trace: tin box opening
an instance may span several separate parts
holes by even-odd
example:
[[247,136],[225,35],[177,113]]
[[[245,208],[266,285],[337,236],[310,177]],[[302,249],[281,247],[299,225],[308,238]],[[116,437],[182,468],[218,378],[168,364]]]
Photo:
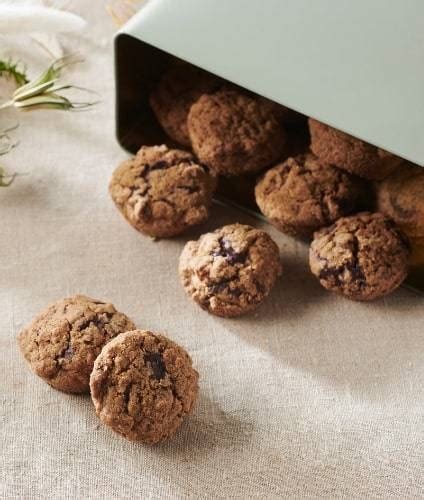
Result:
[[[125,33],[120,33],[115,39],[116,77],[116,132],[118,141],[124,149],[133,154],[143,145],[151,145],[166,144],[171,147],[181,147],[168,137],[158,122],[149,104],[149,95],[164,73],[170,66],[180,59],[156,47]],[[216,198],[222,202],[234,205],[258,217],[263,218],[255,202],[254,193],[255,182],[259,174],[228,178],[220,178]],[[308,134],[307,117],[299,113],[293,112],[294,120],[285,126],[288,130],[290,156],[294,156],[307,149],[309,138]],[[420,291],[424,291],[424,243],[422,248],[414,248],[414,253],[411,271],[407,284]]]

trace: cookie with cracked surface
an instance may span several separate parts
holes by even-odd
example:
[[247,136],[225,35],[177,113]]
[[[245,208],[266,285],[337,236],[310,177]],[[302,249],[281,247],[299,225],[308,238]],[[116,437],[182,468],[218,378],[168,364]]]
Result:
[[424,238],[424,168],[405,163],[395,173],[383,181],[378,187],[377,191],[378,209],[389,217],[393,219],[398,226],[412,239]]
[[198,372],[193,368],[191,358],[184,349],[163,335],[142,330],[134,330],[120,335],[106,345],[96,360],[90,380],[91,395],[98,416],[103,423],[121,435],[130,440],[153,444],[169,438],[177,431],[184,419],[193,409],[198,391]]
[[315,231],[320,228],[331,224],[341,217],[348,215],[358,210],[362,205],[367,192],[367,185],[365,181],[344,171],[319,161],[312,153],[291,158],[267,171],[257,184],[255,190],[256,201],[262,213],[279,229],[284,232],[295,236],[308,237]]
[[270,292],[282,270],[278,246],[267,233],[247,225],[237,224],[232,224],[203,235],[196,241],[190,241],[186,244],[180,257],[179,266],[179,274],[186,293],[204,309],[213,314],[224,317],[236,317],[255,309],[263,302]]
[[380,180],[391,174],[404,160],[386,151],[347,134],[311,118],[309,118],[309,124],[311,139],[311,149],[314,154],[326,163],[332,164],[351,173],[370,180]]
[[149,103],[162,127],[169,137],[181,145],[190,147],[190,141],[187,126],[187,118],[191,105],[204,94],[216,91],[222,85],[222,81],[217,77],[199,68],[186,64],[177,64],[170,67],[164,74],[156,87],[151,93],[149,97]]
[[64,392],[73,393],[83,393],[89,391],[89,378],[96,358],[105,344],[120,333],[134,329],[136,325],[125,315],[117,311],[113,305],[81,295],[77,295],[70,298],[66,298],[52,304],[39,314],[20,334],[18,340],[22,354],[34,372],[54,388]]
[[123,162],[115,171],[110,182],[109,189],[112,198],[118,208],[129,223],[136,229],[153,237],[170,237],[178,235],[194,225],[199,224],[207,219],[216,183],[215,177],[210,174],[208,168],[200,164],[191,153],[181,150],[169,149],[166,145],[158,146],[142,147],[134,158]]
[[319,280],[322,286],[331,291],[337,292],[353,300],[368,301],[381,297],[395,290],[407,276],[410,251],[408,239],[397,227],[393,221],[380,213],[364,212],[356,215],[339,219],[336,223],[315,233],[310,249],[309,259],[311,271]]
[[204,95],[193,104],[190,110],[187,121],[189,134],[194,152],[201,161],[210,167],[213,172],[226,176],[239,175],[250,172],[256,172],[270,165],[282,157],[285,151],[286,135],[277,117],[270,106],[263,101],[245,93],[233,90],[222,90],[212,94]]

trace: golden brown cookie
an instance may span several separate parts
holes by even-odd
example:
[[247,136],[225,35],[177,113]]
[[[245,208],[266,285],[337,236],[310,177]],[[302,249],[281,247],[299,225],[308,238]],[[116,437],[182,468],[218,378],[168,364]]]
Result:
[[424,168],[405,163],[395,171],[396,172],[386,179],[378,186],[377,193],[378,206],[379,210],[394,220],[399,227],[405,232],[410,239],[424,238]]
[[310,117],[309,124],[311,139],[311,149],[313,153],[323,161],[327,163],[332,164],[353,174],[372,180],[380,180],[388,176],[399,165],[404,161],[402,159],[388,152],[331,127],[311,118]]
[[213,194],[216,184],[216,180],[209,172],[208,168],[200,164],[191,153],[181,150],[169,149],[164,145],[158,146],[142,147],[134,158],[123,162],[115,171],[110,182],[109,189],[112,198],[118,208],[129,223],[138,230],[153,237],[171,237],[181,233],[187,229],[206,220],[208,216]]
[[187,117],[191,106],[201,95],[218,90],[222,83],[220,79],[213,75],[191,65],[181,63],[172,66],[165,72],[158,84],[149,97],[150,105],[162,127],[170,138],[182,145],[190,147],[190,141],[187,128]]
[[226,176],[232,176],[261,170],[280,159],[285,151],[286,135],[271,107],[262,100],[234,90],[223,90],[212,94],[204,95],[193,104],[188,115],[188,129],[193,149],[200,161],[209,166],[213,172]]
[[407,276],[410,251],[406,236],[399,230],[392,220],[380,213],[364,212],[356,215],[339,219],[336,223],[315,233],[309,255],[311,271],[317,277],[324,288],[341,294],[353,300],[368,301],[381,297],[395,290]]
[[133,322],[125,315],[117,311],[112,304],[103,302],[79,294],[70,298],[66,298],[50,305],[47,309],[41,312],[20,334],[18,339],[21,351],[33,371],[54,388],[68,393],[80,393],[89,391],[89,378],[93,367],[94,361],[104,345],[118,334],[135,328]]
[[181,425],[184,419],[193,409],[198,391],[198,372],[193,369],[191,359],[184,349],[162,335],[142,330],[135,330],[120,335],[106,345],[96,360],[90,380],[91,395],[98,416],[103,423],[127,439],[147,443],[157,443],[171,437]]
[[365,181],[342,170],[319,161],[313,154],[307,154],[288,159],[284,162],[268,170],[257,184],[255,190],[256,200],[261,211],[270,221],[274,225],[282,231],[295,236],[308,237],[318,229],[331,224],[341,217],[357,211],[362,207],[364,198],[370,194]]
[[235,317],[246,313],[258,307],[269,294],[282,270],[278,247],[267,233],[247,225],[237,224],[232,224],[203,235],[196,241],[191,241],[186,244],[180,257],[179,270],[181,280],[186,293],[204,309],[213,314],[224,317]]

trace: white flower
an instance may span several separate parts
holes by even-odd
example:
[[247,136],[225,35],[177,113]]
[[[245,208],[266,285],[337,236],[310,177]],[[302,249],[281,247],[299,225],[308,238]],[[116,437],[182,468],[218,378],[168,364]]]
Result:
[[5,36],[10,35],[27,35],[43,49],[54,59],[64,56],[62,47],[56,35],[60,33],[68,33],[82,30],[86,25],[85,20],[79,16],[65,10],[67,4],[62,1],[58,0],[0,0],[0,34]]
[[86,23],[80,16],[69,12],[46,6],[41,0],[0,0],[0,33],[3,35],[11,34],[52,33],[63,33],[67,32],[78,31],[84,28]]

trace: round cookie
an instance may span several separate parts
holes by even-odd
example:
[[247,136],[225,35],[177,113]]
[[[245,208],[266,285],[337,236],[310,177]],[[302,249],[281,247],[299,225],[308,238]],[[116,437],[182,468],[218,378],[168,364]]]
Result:
[[123,162],[115,171],[110,182],[109,189],[112,198],[118,208],[126,219],[136,229],[153,237],[171,237],[181,233],[187,229],[206,220],[208,216],[216,181],[207,168],[196,161],[192,154],[181,150],[169,149],[163,145],[159,146],[142,147],[134,158]]
[[156,87],[151,93],[149,97],[149,103],[162,127],[170,138],[182,145],[190,147],[190,141],[187,128],[187,118],[191,105],[203,94],[217,91],[223,82],[217,77],[198,68],[187,64],[177,64],[170,67],[164,74]]
[[198,392],[198,372],[193,369],[191,359],[185,350],[164,336],[143,330],[134,330],[120,335],[106,345],[96,360],[90,380],[91,395],[98,416],[103,423],[127,439],[151,444],[160,442],[172,436],[180,426],[185,416],[192,412]]
[[331,291],[337,292],[351,299],[361,301],[369,301],[383,296],[391,292],[401,284],[407,275],[410,250],[407,239],[391,220],[380,213],[372,213],[364,212],[356,215],[339,219],[334,225],[316,232],[310,248],[309,258],[311,271],[319,280],[322,286]]
[[81,393],[89,391],[89,378],[96,358],[104,345],[118,334],[135,328],[133,322],[125,315],[117,311],[112,304],[106,303],[81,295],[77,295],[73,297],[64,299],[52,304],[39,314],[20,334],[18,340],[22,354],[34,372],[54,388],[69,393]]
[[255,191],[256,201],[261,211],[276,227],[282,231],[295,236],[308,237],[317,229],[331,224],[341,217],[357,211],[363,200],[366,189],[366,183],[361,179],[330,165],[322,163],[314,155],[308,154],[288,159],[284,162],[268,170],[256,186]]
[[410,165],[405,162],[395,173],[383,181],[378,187],[377,191],[378,209],[389,217],[393,219],[398,226],[412,239],[424,239],[424,168],[417,166]]
[[204,95],[193,104],[190,110],[187,123],[193,150],[199,159],[211,168],[213,172],[226,176],[240,175],[244,173],[259,171],[280,159],[285,150],[286,134],[269,104],[259,99],[234,90],[223,90],[212,94]]
[[372,180],[380,180],[388,176],[399,165],[404,161],[402,159],[388,152],[331,127],[311,118],[309,118],[309,124],[311,139],[311,149],[313,153],[323,161],[333,165],[364,178]]
[[282,270],[278,247],[267,233],[247,225],[237,224],[232,224],[203,235],[196,241],[190,241],[186,244],[180,257],[179,268],[180,277],[186,293],[204,309],[215,315],[225,317],[236,317],[248,312],[259,306],[268,295]]

